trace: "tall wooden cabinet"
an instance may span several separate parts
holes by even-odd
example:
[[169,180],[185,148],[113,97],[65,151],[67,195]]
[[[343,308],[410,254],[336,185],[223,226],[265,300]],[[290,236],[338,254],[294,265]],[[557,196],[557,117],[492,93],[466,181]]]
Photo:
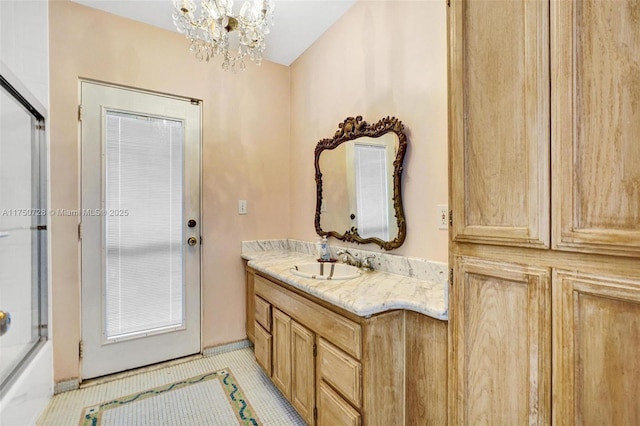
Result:
[[449,421],[453,424],[640,424],[640,407],[636,399],[640,388],[640,251],[640,3],[636,0],[533,1],[451,0],[448,10],[449,45],[450,231],[450,261],[453,277],[450,283],[450,318]]

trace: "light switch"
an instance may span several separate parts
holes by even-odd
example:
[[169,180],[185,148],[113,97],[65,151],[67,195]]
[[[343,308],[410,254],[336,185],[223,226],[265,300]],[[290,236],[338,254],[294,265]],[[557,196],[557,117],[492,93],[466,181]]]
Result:
[[238,214],[242,215],[246,215],[247,213],[247,201],[245,200],[238,200]]

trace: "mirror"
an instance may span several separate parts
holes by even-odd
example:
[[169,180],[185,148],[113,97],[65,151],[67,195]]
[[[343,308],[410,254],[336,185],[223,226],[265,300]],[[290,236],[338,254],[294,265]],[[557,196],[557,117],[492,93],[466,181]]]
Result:
[[315,225],[317,234],[335,237],[340,240],[362,244],[375,243],[387,251],[401,246],[406,236],[406,225],[403,210],[401,194],[401,177],[407,142],[402,122],[394,117],[386,117],[371,126],[359,116],[348,118],[338,125],[338,130],[333,137],[320,140],[315,148],[315,163],[317,194]]

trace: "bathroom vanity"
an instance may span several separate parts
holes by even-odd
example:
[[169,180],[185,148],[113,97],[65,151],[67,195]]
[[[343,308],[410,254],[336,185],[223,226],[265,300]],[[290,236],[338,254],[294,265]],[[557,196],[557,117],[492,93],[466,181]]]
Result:
[[[309,258],[297,253],[280,253],[275,261],[267,252],[261,262],[260,256],[242,256],[247,260],[254,259],[246,264],[247,302],[247,336],[254,343],[256,359],[277,387],[309,425],[371,425],[446,424],[447,376],[447,337],[446,304],[434,284],[382,272],[373,272],[351,280],[318,280],[298,277],[288,272],[291,266]],[[428,314],[411,310],[412,297],[394,297],[393,291],[379,291],[383,287],[388,289],[404,285],[405,292],[410,286],[419,287],[424,284],[423,294],[434,303],[416,301]],[[421,292],[416,288],[412,288],[414,296]],[[395,279],[403,283],[389,283]]]

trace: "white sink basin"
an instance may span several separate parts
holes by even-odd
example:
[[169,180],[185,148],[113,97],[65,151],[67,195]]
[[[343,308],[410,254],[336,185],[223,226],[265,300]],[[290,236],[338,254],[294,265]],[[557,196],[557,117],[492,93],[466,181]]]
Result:
[[302,277],[323,280],[345,280],[355,278],[361,275],[356,267],[340,263],[318,262],[313,263],[308,263],[297,265],[290,269],[293,274]]

